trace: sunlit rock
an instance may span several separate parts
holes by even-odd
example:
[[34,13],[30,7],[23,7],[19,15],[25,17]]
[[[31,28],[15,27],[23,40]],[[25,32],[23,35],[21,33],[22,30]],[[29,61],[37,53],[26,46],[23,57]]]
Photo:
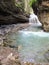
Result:
[[49,12],[45,12],[47,11],[43,12],[42,14],[42,11],[39,15],[39,18],[42,24],[43,30],[47,32],[49,32]]
[[42,0],[42,2],[40,6],[39,5],[39,10],[38,14],[40,21],[42,24],[43,29],[45,32],[49,32],[49,0]]
[[18,54],[17,49],[15,49],[8,47],[2,47],[4,46],[0,47],[0,65],[21,65],[20,61],[18,57]]

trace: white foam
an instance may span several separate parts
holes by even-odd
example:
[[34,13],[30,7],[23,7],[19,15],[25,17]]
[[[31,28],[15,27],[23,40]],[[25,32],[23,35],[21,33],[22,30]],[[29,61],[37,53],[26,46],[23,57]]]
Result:
[[35,26],[42,26],[42,25],[39,20],[37,16],[36,14],[35,16],[34,12],[32,15],[31,13],[29,20],[29,24]]
[[30,34],[36,35],[42,37],[49,37],[49,33],[42,31],[37,32],[29,31],[18,31],[21,32],[23,34],[28,35],[32,35]]

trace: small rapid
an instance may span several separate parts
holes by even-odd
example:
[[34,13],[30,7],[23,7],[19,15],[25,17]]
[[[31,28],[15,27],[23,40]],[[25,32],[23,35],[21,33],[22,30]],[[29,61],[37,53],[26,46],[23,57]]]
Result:
[[42,25],[39,20],[37,16],[37,14],[36,16],[33,12],[33,14],[30,14],[29,23],[30,25],[37,26],[42,26]]

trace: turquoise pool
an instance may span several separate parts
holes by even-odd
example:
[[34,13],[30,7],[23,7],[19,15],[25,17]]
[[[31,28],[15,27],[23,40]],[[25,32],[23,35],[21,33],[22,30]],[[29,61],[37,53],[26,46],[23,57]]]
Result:
[[[25,61],[32,62],[49,62],[49,33],[43,32],[41,28],[34,28],[30,27],[32,28],[29,27],[28,28],[21,30],[19,30],[19,31],[8,35],[9,39],[12,40],[12,43],[10,43],[11,45],[18,46],[18,50],[20,57],[20,58],[24,63]],[[29,28],[30,28],[30,29],[29,30]]]

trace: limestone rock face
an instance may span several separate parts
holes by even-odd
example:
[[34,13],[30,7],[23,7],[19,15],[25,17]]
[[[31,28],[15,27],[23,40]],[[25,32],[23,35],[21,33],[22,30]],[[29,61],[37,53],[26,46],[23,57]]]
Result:
[[0,0],[0,24],[8,24],[15,23],[19,23],[23,22],[21,23],[28,22],[28,18],[24,15],[24,10],[23,12],[22,8],[17,5],[16,7],[15,2],[15,0]]
[[44,31],[49,32],[49,12],[44,12],[39,15],[40,17],[39,18],[42,24],[43,29]]
[[40,20],[42,24],[43,30],[47,32],[49,32],[49,0],[44,0],[46,1],[43,0],[41,5],[39,6],[39,10],[38,15]]

